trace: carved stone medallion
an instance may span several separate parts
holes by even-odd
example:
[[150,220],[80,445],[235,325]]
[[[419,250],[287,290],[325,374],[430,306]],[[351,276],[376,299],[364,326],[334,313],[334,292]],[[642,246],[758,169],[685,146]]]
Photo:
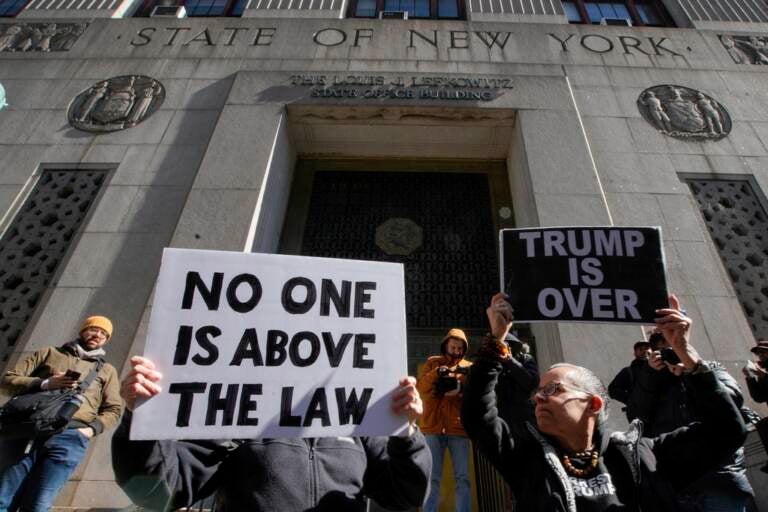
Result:
[[87,23],[55,23],[24,23],[4,24],[0,25],[0,51],[7,52],[51,52],[68,51],[84,32],[88,25]]
[[732,127],[730,116],[722,105],[707,95],[696,90],[676,85],[659,85],[647,89],[640,94],[637,100],[637,107],[644,119],[663,133],[678,138],[688,140],[718,140],[728,135]]
[[143,75],[128,75],[115,77],[98,82],[78,95],[70,104],[68,112],[69,124],[78,129],[91,132],[109,132],[133,127],[152,115],[164,101],[165,89],[159,81]]
[[763,36],[729,35],[723,34],[718,36],[721,43],[734,61],[738,64],[768,65],[768,37]]
[[423,241],[423,229],[411,220],[406,218],[391,218],[380,224],[376,229],[375,242],[378,247],[387,254],[405,256],[410,254],[422,245]]

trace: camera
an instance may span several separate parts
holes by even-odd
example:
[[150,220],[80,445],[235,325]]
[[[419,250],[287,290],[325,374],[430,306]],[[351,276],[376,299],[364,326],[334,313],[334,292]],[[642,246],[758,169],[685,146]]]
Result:
[[666,347],[660,350],[660,354],[662,361],[666,362],[672,365],[675,365],[681,362],[678,356],[672,348]]
[[467,374],[469,369],[465,367],[456,367],[452,368],[444,367],[437,368],[438,379],[435,381],[433,390],[436,397],[443,396],[445,393],[456,390],[459,386],[458,375]]

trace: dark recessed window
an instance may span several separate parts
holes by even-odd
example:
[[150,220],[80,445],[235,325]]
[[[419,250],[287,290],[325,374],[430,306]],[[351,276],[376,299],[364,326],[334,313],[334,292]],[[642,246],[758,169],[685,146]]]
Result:
[[372,18],[383,17],[387,18],[406,17],[403,13],[407,13],[407,19],[464,19],[464,0],[350,0],[349,12],[351,17],[366,18]]
[[162,6],[168,9],[172,9],[177,5],[184,5],[188,17],[241,17],[248,0],[186,0],[180,3],[170,2],[166,0],[146,0],[133,16],[142,17],[150,16],[155,7]]
[[241,16],[247,2],[246,0],[186,0],[184,5],[188,16],[233,16],[237,17]]
[[582,23],[581,15],[578,7],[576,3],[572,1],[563,1],[562,3],[565,13],[568,18],[569,22],[574,23]]
[[659,0],[634,0],[614,1],[566,0],[562,2],[565,13],[570,23],[587,24],[640,26],[674,26],[674,23]]
[[0,0],[0,17],[15,17],[23,9],[26,4],[28,0]]

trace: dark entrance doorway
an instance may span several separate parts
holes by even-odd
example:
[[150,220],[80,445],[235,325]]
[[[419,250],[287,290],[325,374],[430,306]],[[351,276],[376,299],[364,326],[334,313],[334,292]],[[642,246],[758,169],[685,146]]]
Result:
[[[404,263],[408,333],[409,372],[416,373],[416,365],[435,352],[441,336],[451,327],[460,327],[472,332],[485,330],[484,308],[489,296],[498,289],[497,229],[513,225],[504,163],[494,162],[453,164],[436,162],[400,164],[396,167],[376,162],[341,162],[306,160],[299,163],[294,180],[290,205],[281,240],[281,252],[315,256],[397,262]],[[508,213],[506,220],[497,213],[503,207]]]
[[[298,163],[293,180],[289,205],[281,237],[280,253],[397,262],[404,263],[405,275],[409,375],[417,375],[417,366],[436,353],[442,336],[452,327],[464,328],[476,348],[487,328],[484,310],[489,297],[498,290],[498,229],[514,226],[506,165],[502,161],[463,162],[419,161],[303,160]],[[506,486],[486,460],[475,453],[475,482],[478,510],[492,512],[508,511],[510,504]]]

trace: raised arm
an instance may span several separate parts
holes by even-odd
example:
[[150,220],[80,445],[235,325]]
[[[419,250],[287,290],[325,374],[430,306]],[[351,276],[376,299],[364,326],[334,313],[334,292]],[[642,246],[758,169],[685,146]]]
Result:
[[682,489],[721,463],[729,455],[733,454],[743,443],[746,437],[746,429],[739,411],[728,392],[705,362],[688,379],[689,390],[700,395],[700,400],[697,407],[699,414],[697,421],[654,439],[654,451],[657,461],[657,469],[664,479],[668,480],[678,489]]
[[516,463],[513,459],[516,443],[507,423],[499,417],[496,401],[495,389],[502,366],[501,361],[510,357],[504,350],[506,346],[496,341],[504,338],[512,325],[512,311],[503,294],[497,294],[492,299],[491,304],[486,311],[488,316],[492,334],[480,350],[479,356],[470,369],[464,393],[461,416],[463,425],[467,434],[491,462],[503,473],[513,470]]
[[697,421],[666,434],[660,436],[654,440],[653,449],[657,462],[657,471],[677,488],[681,489],[720,463],[742,445],[746,436],[746,429],[739,411],[730,394],[709,366],[704,362],[690,343],[691,319],[681,312],[676,297],[670,296],[670,308],[657,311],[660,317],[657,323],[669,344],[681,360],[681,364],[690,374],[687,381],[689,392],[697,395],[699,408]]

